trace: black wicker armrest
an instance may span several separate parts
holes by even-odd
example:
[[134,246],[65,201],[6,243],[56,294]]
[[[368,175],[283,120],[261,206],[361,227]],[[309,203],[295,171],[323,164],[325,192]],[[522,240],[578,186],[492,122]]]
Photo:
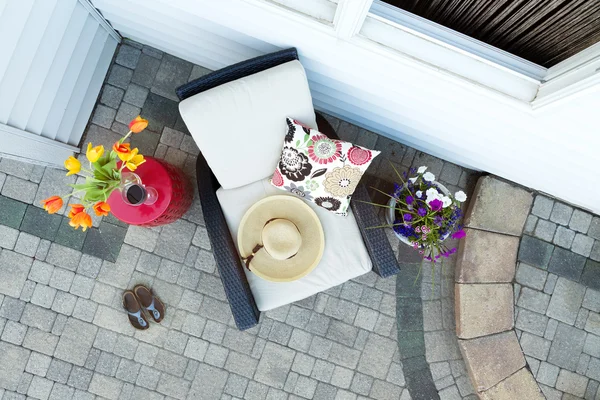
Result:
[[380,226],[381,222],[377,215],[375,206],[362,202],[372,202],[366,187],[363,183],[360,183],[354,192],[351,203],[351,207],[373,264],[373,270],[382,277],[388,277],[397,274],[400,270],[398,261],[386,236],[382,228],[374,229],[367,229],[370,227]]
[[258,324],[260,312],[258,310],[244,271],[242,263],[231,235],[215,192],[220,186],[202,154],[200,153],[197,159],[196,171],[200,200],[208,235],[211,243],[218,270],[238,329],[243,330],[248,329]]
[[[362,236],[373,264],[373,270],[379,275],[383,277],[388,277],[398,273],[400,269],[398,262],[383,229],[369,229],[367,228],[381,225],[374,206],[362,202],[360,201],[372,202],[365,185],[361,183],[357,187],[352,197],[351,206]],[[316,112],[316,119],[320,132],[334,139],[339,139],[337,134],[326,119],[320,114]]]

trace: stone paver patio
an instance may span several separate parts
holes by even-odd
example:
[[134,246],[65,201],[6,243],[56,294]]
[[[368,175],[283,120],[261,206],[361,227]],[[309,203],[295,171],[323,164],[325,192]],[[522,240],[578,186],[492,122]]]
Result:
[[[64,171],[27,164],[0,158],[0,399],[264,399],[477,399],[458,348],[454,317],[454,257],[433,271],[426,266],[418,275],[419,261],[413,252],[388,232],[403,269],[397,277],[382,279],[372,272],[302,301],[263,314],[259,325],[243,333],[235,327],[212,254],[197,196],[188,214],[173,224],[151,229],[125,225],[112,217],[94,218],[94,227],[86,233],[70,230],[63,215],[47,215],[40,207],[39,200],[62,191],[77,178],[64,176]],[[521,258],[515,293],[517,329],[530,366],[546,395],[594,398],[600,367],[597,331],[600,295],[565,274]],[[110,146],[127,131],[126,123],[140,113],[151,121],[147,131],[133,137],[133,144],[143,154],[156,156],[184,169],[194,181],[195,160],[198,151],[177,110],[175,87],[206,73],[206,69],[137,43],[125,42],[115,58],[83,141]],[[382,187],[395,178],[389,159],[399,171],[424,164],[453,192],[460,188],[471,194],[477,175],[469,171],[332,117],[327,117],[343,139],[383,151],[368,170],[372,184]],[[164,322],[142,333],[131,328],[121,307],[121,291],[141,282],[153,288],[168,307]],[[585,234],[593,239],[588,254],[593,260],[600,248],[600,220],[596,216],[585,231],[572,218],[563,227],[577,232],[568,247],[576,253],[585,239],[574,239]],[[558,234],[542,233],[553,217],[540,212],[537,198],[525,233],[546,242],[561,240]],[[583,291],[572,323],[550,312],[553,302],[574,305],[558,296],[562,289],[569,296]],[[542,341],[555,319],[554,341],[538,353],[530,353],[530,336]],[[569,328],[584,332],[583,344],[560,340]],[[543,292],[554,279],[554,292]],[[581,355],[568,357],[576,349]],[[580,364],[587,359],[586,372]]]

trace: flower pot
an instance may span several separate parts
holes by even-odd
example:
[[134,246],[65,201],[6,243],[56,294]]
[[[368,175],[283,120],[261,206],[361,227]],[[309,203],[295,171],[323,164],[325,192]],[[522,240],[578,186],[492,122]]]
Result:
[[[391,197],[390,198],[387,204],[390,208],[387,208],[385,215],[386,221],[389,225],[393,225],[396,219],[395,214],[395,209],[397,202],[395,198]],[[407,237],[400,234],[392,229],[392,230],[399,239],[399,240],[407,245],[412,247],[413,243]],[[436,181],[432,181],[439,189],[444,195],[450,195],[450,191],[443,185]],[[446,239],[450,234],[448,233],[439,240],[442,241]]]

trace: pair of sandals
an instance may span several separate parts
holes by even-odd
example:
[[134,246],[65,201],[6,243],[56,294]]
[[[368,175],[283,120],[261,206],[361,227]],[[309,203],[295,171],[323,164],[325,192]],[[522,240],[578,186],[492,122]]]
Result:
[[165,311],[165,306],[157,297],[153,295],[152,291],[143,285],[136,285],[132,291],[128,290],[123,293],[123,306],[127,312],[129,320],[132,326],[137,329],[142,330],[148,329],[150,325],[148,319],[149,315],[156,323],[160,323],[164,317]]

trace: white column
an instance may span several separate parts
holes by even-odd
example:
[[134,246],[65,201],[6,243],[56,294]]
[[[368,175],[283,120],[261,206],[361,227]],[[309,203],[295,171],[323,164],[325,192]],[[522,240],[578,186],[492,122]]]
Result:
[[343,38],[350,38],[358,33],[374,0],[340,0],[337,9],[334,20],[334,26],[338,37]]

